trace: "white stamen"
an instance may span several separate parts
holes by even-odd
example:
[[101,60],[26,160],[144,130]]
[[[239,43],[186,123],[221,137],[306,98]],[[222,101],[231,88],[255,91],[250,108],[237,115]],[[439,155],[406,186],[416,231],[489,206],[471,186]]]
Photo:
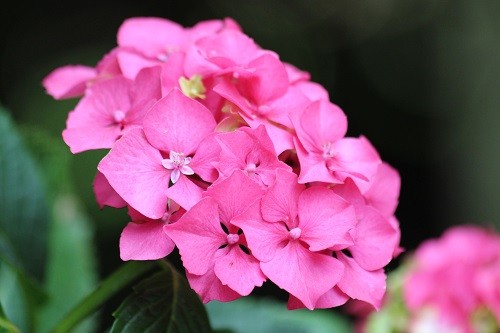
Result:
[[299,238],[301,235],[301,229],[297,227],[289,231],[290,238],[295,240]]
[[125,118],[125,113],[121,110],[115,110],[113,113],[113,118],[116,123],[121,123]]
[[167,170],[172,170],[171,175],[171,179],[172,183],[176,183],[180,177],[181,173],[185,175],[193,175],[194,173],[193,169],[188,166],[191,161],[191,157],[187,157],[182,153],[178,153],[170,150],[169,159],[162,159],[162,164]]
[[230,245],[236,244],[239,240],[239,235],[237,234],[228,234],[227,237],[227,243]]

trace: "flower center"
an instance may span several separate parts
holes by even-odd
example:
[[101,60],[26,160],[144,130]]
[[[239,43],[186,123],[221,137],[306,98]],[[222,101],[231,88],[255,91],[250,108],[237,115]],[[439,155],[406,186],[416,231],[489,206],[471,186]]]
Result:
[[301,229],[297,227],[295,228],[294,228],[289,231],[289,235],[291,239],[296,240],[301,236]]
[[335,151],[331,142],[327,142],[322,145],[323,153],[323,158],[325,158],[326,159],[335,157],[335,156],[337,152]]
[[178,153],[174,151],[170,151],[169,158],[162,160],[162,164],[167,170],[172,170],[171,175],[171,181],[175,184],[179,178],[181,173],[185,175],[193,175],[194,173],[193,169],[188,165],[191,161],[191,157],[187,157],[182,153]]
[[237,234],[228,234],[227,237],[227,242],[230,246],[231,245],[238,243],[239,239],[239,235]]
[[113,119],[115,123],[122,123],[122,122],[125,118],[125,113],[121,110],[115,110],[113,113]]
[[183,93],[188,97],[192,98],[196,98],[205,99],[206,95],[205,96],[206,89],[202,81],[201,75],[193,75],[189,80],[184,77],[179,77],[179,84]]

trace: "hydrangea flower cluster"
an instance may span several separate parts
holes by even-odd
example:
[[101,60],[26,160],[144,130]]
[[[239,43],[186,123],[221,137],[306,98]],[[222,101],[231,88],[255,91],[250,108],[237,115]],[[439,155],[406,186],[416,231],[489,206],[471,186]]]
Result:
[[381,332],[438,333],[442,332],[463,333],[494,333],[500,331],[500,236],[492,231],[475,226],[460,226],[449,229],[441,238],[426,241],[417,250],[400,272],[390,278],[393,283],[382,311],[369,316],[361,331],[372,332]]
[[178,248],[190,284],[205,303],[211,300],[230,301],[249,294],[268,279],[289,293],[289,308],[327,308],[341,305],[351,298],[363,300],[378,309],[386,287],[384,268],[399,251],[400,227],[394,215],[399,197],[400,179],[396,170],[381,160],[376,150],[365,137],[346,137],[347,120],[343,111],[329,100],[328,92],[320,85],[311,81],[308,73],[280,60],[276,53],[261,48],[231,19],[204,21],[188,29],[162,18],[130,18],[118,30],[117,45],[95,67],[67,66],[56,69],[44,79],[43,84],[49,94],[57,99],[83,96],[68,118],[63,138],[73,153],[96,149],[111,149],[99,164],[94,184],[96,199],[100,206],[127,207],[131,219],[120,236],[120,255],[123,260],[153,260],[162,258]]

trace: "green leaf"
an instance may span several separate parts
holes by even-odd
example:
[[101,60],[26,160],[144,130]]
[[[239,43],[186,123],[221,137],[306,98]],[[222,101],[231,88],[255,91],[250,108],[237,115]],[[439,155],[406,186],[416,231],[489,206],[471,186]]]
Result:
[[167,263],[165,269],[144,280],[134,287],[134,292],[126,298],[114,314],[116,319],[111,329],[111,333],[161,332],[172,333],[176,332],[183,333],[197,333],[212,332],[205,309],[198,296],[190,287],[186,279]]
[[144,262],[130,261],[123,265],[103,281],[100,284],[92,293],[87,296],[68,313],[56,326],[52,331],[54,333],[64,333],[69,332],[79,323],[93,313],[108,300],[123,288],[152,268],[154,262]]
[[[44,187],[37,168],[32,158],[21,141],[20,137],[7,113],[0,106],[0,212],[0,231],[10,243],[18,261],[15,264],[39,280],[42,280],[46,255],[47,227],[49,219],[49,211],[45,195]],[[5,309],[9,306],[4,304]]]
[[5,333],[20,333],[20,331],[18,327],[17,327],[7,319],[2,306],[0,302],[0,332]]
[[286,309],[286,305],[279,302],[266,299],[256,299],[249,297],[245,297],[229,303],[213,302],[208,303],[206,307],[213,327],[219,330],[224,329],[228,329],[238,333],[251,333],[255,332],[264,333],[286,332],[289,333],[321,333],[325,332],[334,333],[344,333],[353,331],[349,321],[345,318],[336,313],[329,310],[316,310],[312,311],[304,309],[291,311]]
[[[45,287],[50,297],[39,313],[37,332],[45,333],[63,318],[64,314],[73,307],[95,288],[97,280],[95,257],[93,252],[92,231],[90,222],[83,212],[74,196],[68,194],[56,196],[53,211],[53,221],[50,233]],[[88,320],[72,332],[80,332],[85,333],[94,331],[94,322]]]

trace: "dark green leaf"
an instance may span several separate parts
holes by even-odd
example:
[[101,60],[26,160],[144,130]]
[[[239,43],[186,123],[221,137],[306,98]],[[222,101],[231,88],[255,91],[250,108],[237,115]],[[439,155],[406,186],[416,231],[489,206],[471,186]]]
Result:
[[334,333],[345,333],[352,332],[352,327],[347,319],[334,312],[326,310],[317,310],[313,311],[305,310],[296,310],[290,311],[286,309],[286,305],[278,302],[265,299],[253,299],[249,296],[229,303],[213,302],[207,304],[207,308],[212,326],[216,329],[229,329],[237,333],[251,333],[255,332],[264,333],[286,332],[289,333],[321,333],[325,332]]
[[157,273],[143,281],[134,287],[134,292],[128,297],[124,301],[114,314],[116,318],[110,333],[130,333],[143,332],[154,333],[158,332],[173,333],[198,333],[211,332],[211,330],[205,309],[197,295],[189,286],[186,280],[174,269],[166,264],[165,270]]
[[0,108],[0,212],[0,231],[9,241],[12,246],[12,251],[19,260],[15,264],[38,279],[42,281],[46,252],[47,228],[49,217],[49,211],[42,182],[36,166],[32,158],[26,150],[10,118],[4,110]]

